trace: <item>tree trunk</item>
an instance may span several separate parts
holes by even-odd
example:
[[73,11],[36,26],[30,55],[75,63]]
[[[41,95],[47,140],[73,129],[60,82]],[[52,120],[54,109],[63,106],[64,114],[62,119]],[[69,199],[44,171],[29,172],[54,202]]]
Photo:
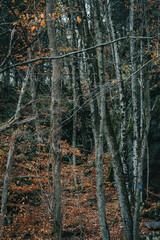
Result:
[[[53,180],[52,195],[53,204],[52,208],[53,233],[53,237],[60,240],[61,238],[62,225],[61,208],[61,161],[62,157],[61,152],[61,111],[60,107],[61,101],[61,92],[60,71],[58,61],[53,59],[52,62],[52,66],[51,89],[51,127],[50,144],[51,148],[50,150],[52,165],[52,176]],[[52,17],[56,10],[55,8],[56,6],[56,1],[52,0],[47,0],[47,7],[46,11],[47,19],[47,25],[49,41],[50,49],[51,53],[51,57],[55,57],[56,55],[56,37],[55,30],[54,21]]]
[[8,154],[7,164],[6,168],[6,172],[4,180],[2,196],[1,212],[0,223],[0,236],[2,236],[3,232],[3,225],[6,224],[7,224],[7,212],[6,214],[7,206],[7,202],[8,190],[10,177],[12,168],[13,156],[14,151],[15,147],[15,139],[16,133],[15,131],[12,135],[10,144],[10,148]]
[[[72,141],[72,145],[74,150],[76,148],[77,134],[77,126],[76,128],[77,120],[77,97],[76,82],[78,77],[77,72],[78,65],[77,60],[75,57],[73,57],[71,65],[72,69],[72,82],[73,100],[73,126]],[[73,2],[71,4],[70,10],[71,8],[71,15],[70,19],[71,27],[71,36],[72,34],[71,42],[72,52],[77,47],[76,40],[75,23],[75,18],[73,10],[74,9]],[[75,168],[76,164],[76,156],[74,152],[73,153],[73,165]],[[74,180],[76,186],[77,184],[77,180],[76,171],[74,171]]]
[[[113,45],[114,61],[115,68],[116,72],[116,76],[118,84],[119,92],[120,111],[121,117],[121,134],[120,151],[120,155],[123,167],[123,171],[124,173],[127,190],[129,195],[129,199],[132,200],[132,195],[131,188],[129,180],[128,158],[127,140],[126,129],[126,107],[125,98],[124,87],[124,83],[122,79],[120,68],[120,60],[118,50],[118,46],[116,41]],[[108,12],[108,18],[110,26],[111,36],[112,41],[114,41],[116,38],[113,23],[112,19],[111,4],[109,0],[107,0]]]
[[[138,75],[134,74],[132,75],[131,79],[132,89],[132,99],[133,117],[133,167],[134,185],[134,193],[137,187],[136,185],[137,174],[138,154],[138,142],[139,138],[138,129],[138,111],[137,92],[137,76]],[[135,52],[136,54],[135,43],[135,39],[131,37],[134,36],[135,33],[134,28],[134,9],[135,5],[134,0],[130,0],[130,12],[129,25],[131,38],[130,39],[130,55],[131,61],[132,73],[133,73],[136,71]]]
[[126,240],[130,240],[133,239],[133,225],[131,213],[131,209],[129,201],[128,196],[123,170],[122,164],[120,159],[119,150],[118,146],[116,142],[116,139],[113,128],[109,112],[109,110],[106,104],[106,111],[105,130],[105,135],[110,152],[112,156],[112,163],[115,181],[118,194],[118,196],[120,207],[121,215],[122,217]]
[[[106,219],[105,206],[104,181],[103,183],[103,156],[104,136],[104,129],[105,109],[106,100],[105,85],[104,65],[103,58],[103,50],[101,47],[96,49],[97,50],[97,54],[98,72],[97,74],[99,78],[100,93],[99,100],[100,103],[99,108],[99,117],[100,119],[98,129],[98,140],[96,146],[95,144],[96,154],[96,166],[97,186],[97,197],[98,209],[100,226],[102,234],[102,238],[105,240],[109,240],[110,236]],[[95,25],[96,43],[98,44],[102,43],[102,31],[100,21],[99,3],[97,0],[93,2],[94,6],[94,21]]]
[[[3,231],[3,225],[6,218],[7,200],[8,190],[10,177],[12,169],[13,156],[15,147],[15,142],[17,131],[14,131],[11,138],[11,142],[8,154],[7,164],[6,168],[6,172],[4,180],[2,196],[1,214],[0,221],[0,237]],[[21,91],[18,102],[15,115],[14,117],[15,119],[20,116],[19,115],[21,107],[22,102],[26,88],[29,78],[30,70],[30,66],[29,66],[27,71],[26,76],[23,82],[22,86]]]
[[[138,184],[140,184],[140,179],[138,176],[138,142],[139,138],[138,131],[138,115],[137,86],[137,75],[135,74],[131,76],[132,92],[132,98],[133,118],[133,167],[134,187],[134,199],[135,199],[134,203],[134,207],[133,226],[133,238],[134,240],[138,240],[139,238],[139,217],[140,197],[140,191],[138,187]],[[134,10],[135,4],[134,0],[130,0],[130,10],[129,25],[131,38],[130,39],[130,56],[131,60],[132,72],[133,74],[136,70],[135,55],[135,40],[131,37],[135,35],[134,26]],[[140,161],[139,159],[139,163],[140,165]]]
[[34,75],[34,69],[33,67],[31,71],[30,82],[30,88],[32,99],[32,110],[34,114],[36,117],[35,122],[35,126],[36,130],[37,138],[38,143],[42,143],[42,139],[40,135],[40,126],[39,122],[38,113],[36,99],[36,87]]

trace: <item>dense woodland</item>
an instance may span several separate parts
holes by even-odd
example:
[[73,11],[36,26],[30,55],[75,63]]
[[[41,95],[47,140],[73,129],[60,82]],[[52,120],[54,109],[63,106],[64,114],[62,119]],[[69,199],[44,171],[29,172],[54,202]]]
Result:
[[160,227],[160,178],[159,174],[160,164],[160,57],[159,39],[160,35],[159,0],[20,0],[0,0],[0,186],[1,204],[0,231],[1,239],[98,239],[108,240],[120,239],[135,240],[144,239],[147,234],[158,234]]

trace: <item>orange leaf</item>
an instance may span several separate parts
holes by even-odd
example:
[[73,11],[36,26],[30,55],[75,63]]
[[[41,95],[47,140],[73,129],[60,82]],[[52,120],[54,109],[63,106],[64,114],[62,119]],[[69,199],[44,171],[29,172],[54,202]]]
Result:
[[55,20],[55,13],[52,14],[52,19]]
[[45,27],[46,23],[45,25],[45,21],[41,21],[41,26],[44,27]]
[[33,32],[36,28],[37,27],[33,26],[31,28],[31,32]]
[[82,20],[78,15],[77,17],[77,21],[79,24]]

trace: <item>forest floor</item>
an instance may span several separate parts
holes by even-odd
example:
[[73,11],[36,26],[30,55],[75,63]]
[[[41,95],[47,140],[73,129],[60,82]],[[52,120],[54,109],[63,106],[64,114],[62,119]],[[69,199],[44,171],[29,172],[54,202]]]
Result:
[[[76,240],[81,239],[92,240],[96,239],[98,240],[102,239],[100,230],[99,226],[98,213],[96,199],[96,190],[94,182],[91,189],[91,182],[88,181],[88,190],[86,185],[84,190],[83,187],[79,190],[71,186],[69,186],[63,189],[62,200],[63,224],[63,240],[74,239]],[[12,208],[12,205],[19,208],[18,214],[14,214],[12,209],[12,215],[8,215],[13,219],[10,225],[5,227],[5,234],[4,239],[36,239],[51,239],[52,231],[51,223],[46,210],[46,214],[45,212],[44,204],[40,205],[33,202],[33,196],[22,199],[20,203],[9,203],[10,208]],[[117,195],[112,183],[108,183],[108,189],[106,192],[106,215],[111,237],[112,240],[118,240],[125,239],[122,221],[120,214],[119,204],[117,199]],[[152,199],[148,199],[144,205],[143,211],[143,215],[140,222],[140,230],[142,235],[146,235],[155,231],[150,230],[145,227],[145,223],[151,221],[156,221],[151,218],[147,218],[153,210],[157,209],[157,203]]]
[[[8,204],[7,208],[8,216],[8,225],[4,226],[3,237],[2,239],[13,240],[18,239],[43,240],[50,240],[53,232],[50,214],[51,206],[51,194],[49,190],[47,166],[48,166],[48,156],[43,148],[41,153],[36,153],[39,158],[34,158],[29,154],[33,154],[33,151],[25,152],[23,149],[23,154],[19,153],[21,149],[17,148],[15,153],[11,179],[8,194]],[[62,239],[66,240],[71,239],[99,240],[102,239],[99,225],[96,195],[96,182],[95,159],[94,154],[90,154],[87,159],[82,157],[78,150],[76,154],[83,162],[75,167],[67,162],[63,161],[62,168],[62,177],[61,181],[62,185],[62,214],[63,232]],[[114,183],[108,182],[108,177],[110,166],[110,155],[104,155],[104,184],[106,204],[106,216],[111,238],[111,240],[120,240],[125,239],[123,227],[116,190],[115,191]],[[154,232],[145,227],[145,223],[157,221],[160,213],[160,206],[159,195],[149,192],[148,198],[143,205],[143,209],[141,210],[140,225],[140,231],[142,235],[145,235]],[[0,169],[2,173],[5,173],[5,167],[4,160],[7,156],[7,147],[6,150],[6,154],[4,151],[0,153]],[[68,145],[65,143],[63,155],[70,154],[71,157],[73,152],[72,152]],[[3,183],[3,178],[1,178],[1,188],[0,194],[2,193]],[[23,178],[23,176],[28,176],[27,178]],[[77,184],[75,184],[75,176],[76,180]]]

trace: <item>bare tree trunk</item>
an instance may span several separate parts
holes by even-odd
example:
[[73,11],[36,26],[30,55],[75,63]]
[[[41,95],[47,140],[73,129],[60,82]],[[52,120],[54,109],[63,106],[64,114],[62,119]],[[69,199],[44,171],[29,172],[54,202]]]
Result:
[[[127,190],[129,195],[129,199],[132,200],[132,195],[131,188],[129,180],[128,158],[127,140],[126,129],[126,105],[125,100],[124,85],[121,74],[120,65],[120,60],[118,50],[118,46],[116,41],[113,45],[114,61],[115,68],[119,91],[120,110],[121,116],[121,135],[120,150],[120,154],[123,167],[124,174],[126,183]],[[112,39],[113,42],[116,38],[113,23],[112,18],[111,5],[110,7],[111,3],[109,0],[107,0],[108,12],[108,16],[110,27]]]
[[[131,79],[132,89],[132,98],[133,116],[133,167],[134,185],[134,192],[138,186],[136,186],[137,173],[138,155],[138,142],[139,138],[138,129],[138,112],[137,93],[137,76],[138,75],[134,74]],[[136,70],[135,55],[136,51],[135,46],[135,38],[134,40],[131,36],[130,41],[130,54],[131,60],[132,72],[135,72]],[[134,36],[135,32],[134,31],[134,9],[135,5],[134,0],[130,0],[130,16],[129,20],[130,34],[132,36]]]
[[[140,113],[139,130],[139,135],[141,141],[143,139],[144,129],[144,110],[145,112],[144,105],[144,93],[143,95],[144,89],[143,90],[144,84],[144,78],[143,69],[140,70],[140,82],[139,80],[140,86],[140,92],[139,96],[140,100]],[[143,4],[143,0],[141,0],[140,5],[141,9],[143,9],[143,11],[141,15],[141,21],[140,28],[141,36],[143,36],[144,30],[144,14],[145,10]],[[144,47],[143,40],[140,40],[140,63],[141,69],[142,67],[144,63]],[[143,174],[143,155],[141,160],[140,158],[141,163],[142,161],[141,171]],[[141,190],[140,196],[140,200],[142,203],[142,192]],[[141,184],[143,188],[143,182],[141,178]],[[147,138],[146,139],[147,141]],[[143,146],[142,147],[143,149]],[[143,176],[142,177],[143,179]]]
[[103,142],[104,134],[104,127],[105,107],[105,88],[104,91],[101,96],[101,100],[102,102],[100,111],[101,121],[97,121],[97,112],[96,108],[97,102],[95,98],[94,100],[94,96],[91,96],[90,99],[91,116],[92,124],[92,128],[94,137],[95,147],[96,166],[97,184],[97,198],[99,217],[100,226],[101,230],[103,239],[110,239],[109,231],[108,228],[106,220],[105,205],[105,199],[104,188],[103,183],[104,185],[103,178],[103,148],[104,140]]
[[135,204],[134,208],[133,227],[133,239],[135,240],[139,239],[139,217],[140,207],[141,193],[140,189],[142,188],[143,174],[143,161],[145,153],[147,147],[149,127],[150,125],[150,118],[151,120],[150,113],[150,94],[149,83],[149,79],[146,79],[145,83],[144,84],[145,93],[143,105],[144,112],[145,116],[144,121],[143,133],[140,139],[140,143],[138,160],[137,167],[137,174],[136,185],[137,187],[135,191]]
[[[52,162],[52,173],[53,181],[52,196],[53,204],[52,208],[53,230],[53,237],[60,240],[61,238],[62,227],[61,204],[61,161],[62,157],[61,152],[61,111],[60,107],[61,101],[61,89],[60,72],[59,65],[57,61],[58,60],[52,60],[52,66],[51,89],[51,132],[50,139],[51,147],[50,151]],[[57,2],[53,0],[47,0],[47,8],[46,12],[47,18],[47,24],[49,41],[51,53],[51,57],[55,57],[56,55],[56,38],[54,22],[52,17],[56,10],[55,8]]]
[[113,128],[109,112],[109,110],[106,104],[106,110],[105,129],[105,135],[110,152],[112,156],[112,164],[114,173],[114,177],[118,194],[119,203],[120,205],[120,209],[124,227],[126,240],[130,240],[133,239],[133,225],[131,213],[131,209],[129,201],[128,196],[123,170],[122,164],[120,159],[119,150],[118,146],[116,142],[116,139]]
[[[77,71],[77,59],[73,57],[71,65],[72,67],[72,80],[73,98],[73,126],[72,143],[73,149],[77,148],[76,147],[77,135],[77,130],[76,126],[77,122],[77,96],[76,85],[77,77],[78,77],[76,73]],[[71,40],[72,50],[73,52],[76,47],[76,40],[75,23],[75,18],[73,10],[73,5],[76,4],[72,2],[71,5],[71,19],[70,17],[71,27],[72,36]],[[76,164],[76,156],[74,152],[73,153],[73,165],[75,168]],[[76,171],[74,171],[74,180],[76,186],[77,184],[77,180]]]
[[[105,209],[105,196],[104,191],[103,170],[103,156],[104,136],[104,129],[105,109],[106,100],[105,85],[104,65],[103,58],[103,49],[101,48],[97,48],[97,56],[98,70],[98,74],[97,74],[99,78],[100,91],[99,102],[100,102],[99,109],[99,117],[100,119],[98,129],[97,140],[97,144],[95,145],[96,151],[96,165],[97,185],[97,197],[98,209],[100,226],[103,240],[109,240],[110,236],[107,223]],[[96,38],[96,43],[99,44],[102,42],[102,31],[101,27],[100,22],[99,2],[97,0],[95,1],[94,2],[94,15],[95,31],[97,39]]]
[[3,224],[7,223],[7,215],[6,211],[7,207],[7,201],[8,191],[9,183],[12,167],[12,163],[13,155],[15,147],[15,137],[16,133],[15,131],[12,135],[10,144],[10,148],[8,154],[7,164],[6,168],[6,172],[4,180],[2,196],[1,212],[0,223],[0,236],[2,235],[3,231]]
[[[143,135],[144,121],[144,107],[143,109],[144,105],[143,103],[144,101],[143,94],[144,80],[143,73],[143,69],[141,69],[140,72],[140,137],[141,139]],[[143,40],[140,40],[140,62],[142,68],[143,65]],[[143,32],[142,35],[140,36],[143,36]]]
[[[3,229],[3,225],[6,217],[7,201],[8,190],[10,177],[12,169],[13,156],[15,147],[15,142],[17,131],[14,131],[11,137],[11,141],[9,150],[8,155],[6,170],[6,172],[4,180],[2,196],[1,212],[0,221],[0,236],[2,235]],[[22,85],[21,91],[18,102],[15,115],[14,118],[16,119],[19,115],[23,98],[26,88],[27,84],[29,79],[30,67],[28,67],[27,73]]]
[[[143,164],[142,163],[140,159],[138,159],[138,144],[139,140],[138,127],[138,110],[137,89],[137,75],[135,74],[131,76],[132,92],[132,98],[133,118],[133,167],[134,187],[134,200],[135,198],[134,205],[133,228],[133,238],[134,240],[138,240],[139,238],[139,217],[140,197],[140,191],[138,186],[141,185],[140,173],[138,167]],[[135,19],[134,14],[134,10],[135,4],[134,0],[130,0],[130,14],[129,21],[130,35],[134,36],[135,33],[134,28]],[[135,52],[135,40],[131,37],[130,40],[130,56],[131,60],[132,72],[136,72]]]
[[150,119],[148,116],[148,123],[145,130],[143,137],[141,140],[141,142],[139,158],[137,169],[137,178],[136,185],[137,187],[135,191],[135,203],[134,207],[133,224],[133,239],[135,240],[139,240],[139,222],[140,208],[141,196],[141,192],[143,176],[143,162],[145,151],[147,146],[147,142],[148,132],[150,123]]
[[[140,238],[139,233],[139,222],[140,206],[142,195],[141,188],[142,190],[143,174],[143,160],[147,145],[147,140],[150,123],[150,105],[149,80],[144,81],[144,76],[142,68],[140,71],[140,95],[139,93],[140,99],[139,98],[140,105],[140,109],[138,109],[137,79],[137,74],[132,75],[132,95],[133,117],[133,150],[134,182],[134,186],[135,200],[134,204],[133,225],[133,240],[137,240]],[[135,45],[135,40],[131,38],[130,41],[130,52],[131,58],[132,72],[136,72],[136,67],[135,54],[136,50]],[[135,4],[134,0],[130,0],[130,31],[132,37],[135,33],[134,30],[134,10]],[[143,66],[143,43],[141,39],[140,44],[140,65]],[[143,19],[144,17],[142,13],[142,21],[140,29],[143,37]],[[144,13],[143,5],[143,1],[141,1],[141,7]],[[138,118],[138,112],[140,117]]]
[[146,183],[146,187],[147,191],[146,196],[148,198],[149,182],[150,178],[149,179],[150,170],[150,166],[149,168],[150,163],[149,158],[149,151],[148,140],[147,143],[147,172]]
[[37,141],[40,143],[42,143],[42,139],[40,135],[40,126],[39,122],[38,113],[36,99],[36,89],[35,82],[34,73],[34,69],[33,67],[31,71],[30,82],[30,88],[32,99],[32,108],[33,112],[36,117],[35,121],[35,125],[37,137]]

